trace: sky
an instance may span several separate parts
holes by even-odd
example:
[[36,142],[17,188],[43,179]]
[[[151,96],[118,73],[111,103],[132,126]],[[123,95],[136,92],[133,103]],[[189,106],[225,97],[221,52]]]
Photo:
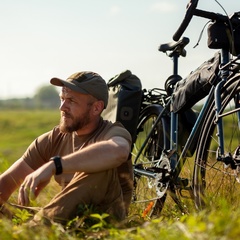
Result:
[[[163,88],[166,78],[172,74],[172,60],[165,54],[158,51],[159,44],[173,42],[172,37],[184,17],[188,0],[20,0],[0,0],[0,99],[32,97],[40,87],[48,85],[51,78],[56,77],[65,79],[73,73],[80,71],[93,71],[98,73],[107,81],[114,76],[127,69],[140,78],[143,88],[149,89],[156,87]],[[207,48],[207,30],[205,29],[201,40],[197,48],[194,47],[207,20],[194,16],[184,35],[191,40],[187,48],[187,57],[179,59],[179,74],[184,78],[193,70],[197,68],[203,62],[213,56],[215,51]],[[213,11],[225,14],[221,7],[217,4],[216,0],[199,0],[198,9]],[[240,0],[218,0],[228,14],[240,11]]]

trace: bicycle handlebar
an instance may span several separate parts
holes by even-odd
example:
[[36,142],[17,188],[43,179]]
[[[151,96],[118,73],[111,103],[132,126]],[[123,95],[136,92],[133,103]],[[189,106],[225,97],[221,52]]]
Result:
[[187,10],[184,18],[181,24],[173,36],[173,40],[176,41],[178,41],[186,29],[192,18],[195,10],[197,6],[198,2],[198,0],[190,0],[190,1],[187,6]]
[[[181,24],[173,36],[173,40],[176,41],[178,41],[186,29],[190,22],[193,16],[194,15],[200,17],[206,18],[211,20],[220,21],[227,23],[229,23],[229,17],[224,15],[212,12],[196,9],[198,2],[198,0],[190,0],[189,4],[187,6],[187,10],[184,18]],[[238,18],[232,18],[231,21],[234,25],[234,23],[238,24],[240,23]]]

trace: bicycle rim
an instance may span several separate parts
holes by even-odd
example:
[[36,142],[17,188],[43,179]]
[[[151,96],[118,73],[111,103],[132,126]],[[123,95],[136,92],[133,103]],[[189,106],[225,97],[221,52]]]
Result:
[[[159,216],[163,206],[166,196],[159,188],[159,179],[155,179],[150,177],[145,176],[141,174],[136,174],[134,171],[134,188],[133,201],[131,207],[134,212],[140,215],[145,218],[149,217],[150,218]],[[164,139],[166,131],[162,131],[166,126],[163,117],[156,126],[149,139],[141,154],[138,159],[134,163],[134,165],[141,166],[142,169],[151,169],[152,172],[158,171],[156,165],[159,161],[162,151],[164,144]],[[137,138],[132,152],[133,160],[135,155],[136,156],[152,128],[156,120],[162,109],[157,107],[151,107],[141,115],[139,123],[137,132],[138,132]],[[167,164],[167,160],[165,163]]]
[[[239,206],[240,184],[236,180],[235,171],[229,166],[220,161],[217,161],[217,152],[219,147],[218,144],[215,113],[213,103],[206,117],[206,121],[204,125],[205,126],[202,131],[200,141],[197,149],[195,163],[193,185],[195,204],[198,209],[202,209],[208,207],[217,207],[219,203],[223,200],[230,206]],[[240,146],[240,132],[237,112],[222,117],[224,134],[224,155],[233,155],[238,146]],[[240,78],[230,81],[223,87],[221,96],[224,107],[223,113],[227,113],[236,108],[235,105],[234,98],[239,104],[239,96],[240,88],[239,86]]]

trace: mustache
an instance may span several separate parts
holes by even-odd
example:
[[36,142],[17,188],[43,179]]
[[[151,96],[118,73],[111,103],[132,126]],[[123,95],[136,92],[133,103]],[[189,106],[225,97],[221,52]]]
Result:
[[73,119],[73,115],[71,113],[65,112],[61,112],[61,118],[66,117],[64,118],[69,118]]
[[73,117],[72,114],[65,112],[62,111],[61,113],[61,117],[73,118],[71,117]]

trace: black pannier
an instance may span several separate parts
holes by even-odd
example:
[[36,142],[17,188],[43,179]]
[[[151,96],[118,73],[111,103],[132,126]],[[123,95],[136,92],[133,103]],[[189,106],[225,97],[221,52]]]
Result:
[[207,44],[210,49],[225,49],[231,51],[229,52],[235,56],[237,56],[240,52],[240,25],[235,26],[234,24],[232,27],[232,33],[229,27],[223,22],[214,22],[208,25],[208,40]]
[[132,74],[130,70],[126,70],[110,79],[107,84],[109,91],[109,100],[107,108],[103,112],[102,117],[113,122],[118,121],[122,123],[125,128],[129,131],[132,137],[134,143],[136,139],[136,133],[139,115],[141,107],[142,99],[142,87],[140,79],[136,75]]
[[174,113],[179,113],[191,108],[193,106],[199,101],[205,97],[209,92],[212,86],[216,84],[218,76],[220,60],[220,54],[218,51],[212,58],[205,62],[199,67],[194,71],[189,74],[186,78],[179,81],[176,85],[174,89],[173,98],[174,98],[173,102],[172,109]]

